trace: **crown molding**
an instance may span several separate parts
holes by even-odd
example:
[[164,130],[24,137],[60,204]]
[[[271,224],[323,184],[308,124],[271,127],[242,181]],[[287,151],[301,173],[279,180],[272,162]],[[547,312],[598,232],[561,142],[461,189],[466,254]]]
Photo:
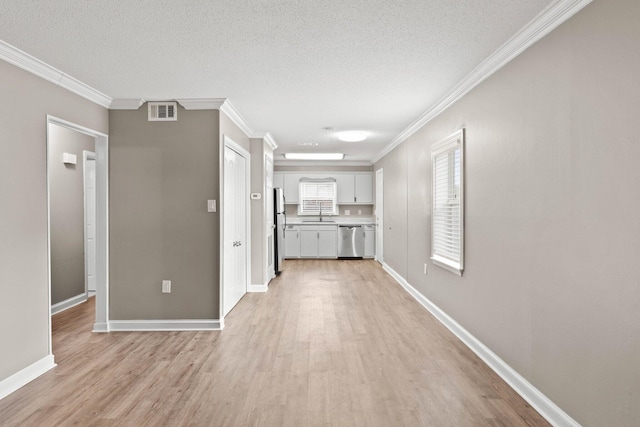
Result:
[[0,59],[10,63],[48,81],[70,91],[103,107],[108,108],[112,101],[110,97],[85,84],[36,58],[5,42],[0,39]]
[[136,110],[140,108],[146,101],[143,99],[113,99],[110,105],[109,104],[109,109],[114,110]]
[[219,110],[223,104],[228,101],[224,98],[191,98],[187,99],[175,99],[185,110]]
[[248,137],[252,137],[254,134],[254,132],[243,117],[239,113],[233,106],[227,98],[222,104],[219,109],[227,115]]
[[275,140],[274,140],[272,135],[268,132],[267,132],[264,137],[264,139],[265,141],[272,150],[276,150],[278,147],[278,145]]
[[485,60],[460,82],[446,95],[399,134],[372,159],[372,163],[377,162],[421,128],[450,107],[486,79],[492,75],[524,51],[570,18],[589,4],[593,0],[557,0],[542,11],[516,34]]
[[272,150],[276,150],[278,147],[278,145],[273,138],[273,137],[269,132],[263,133],[258,132],[254,132],[254,134],[250,137],[255,138],[259,138],[263,139]]

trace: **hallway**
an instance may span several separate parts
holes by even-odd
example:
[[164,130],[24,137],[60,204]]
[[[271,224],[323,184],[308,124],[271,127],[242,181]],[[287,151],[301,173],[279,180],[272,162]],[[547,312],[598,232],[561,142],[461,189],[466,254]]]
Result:
[[267,294],[247,294],[226,318],[223,332],[123,332],[104,334],[91,333],[94,299],[53,317],[53,348],[58,367],[0,401],[0,426],[82,425],[116,426],[319,426],[545,426],[546,421],[413,299],[374,261],[286,260],[283,273],[270,284]]

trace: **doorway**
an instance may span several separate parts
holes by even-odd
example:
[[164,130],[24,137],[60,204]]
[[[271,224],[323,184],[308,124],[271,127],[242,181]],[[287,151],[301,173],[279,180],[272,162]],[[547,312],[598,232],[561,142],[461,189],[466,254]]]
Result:
[[[56,117],[47,115],[47,139],[46,143],[47,157],[47,164],[53,161],[58,162],[66,161],[75,167],[79,162],[72,156],[67,156],[63,159],[53,158],[52,147],[52,138],[57,127],[90,137],[93,141],[95,168],[95,182],[94,186],[95,198],[95,231],[94,235],[95,253],[95,266],[94,271],[96,300],[95,319],[93,327],[93,332],[108,332],[108,193],[108,135]],[[52,279],[52,253],[51,249],[52,237],[52,179],[51,170],[47,169],[47,203],[48,223],[47,227],[48,249],[48,272],[49,304],[51,307]],[[51,330],[51,309],[49,309],[49,338],[50,352],[52,343]],[[80,167],[84,168],[84,152],[80,157]],[[87,263],[86,259],[80,262]]]
[[376,188],[375,207],[376,233],[376,247],[375,260],[381,264],[384,263],[383,245],[384,235],[384,191],[383,168],[376,170],[375,183]]
[[224,137],[222,198],[222,230],[221,235],[223,264],[222,275],[221,312],[224,318],[246,293],[248,288],[250,275],[250,206],[248,202],[250,189],[250,153],[225,135]]
[[96,244],[95,237],[96,205],[95,182],[95,153],[85,150],[83,153],[83,169],[84,191],[84,229],[85,285],[87,296],[94,296],[96,291],[96,279],[95,275],[96,263]]

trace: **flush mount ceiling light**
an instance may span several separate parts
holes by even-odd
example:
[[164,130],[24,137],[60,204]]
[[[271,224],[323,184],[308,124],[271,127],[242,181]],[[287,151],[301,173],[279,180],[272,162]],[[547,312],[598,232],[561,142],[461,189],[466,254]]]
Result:
[[303,146],[317,146],[320,144],[317,142],[298,142],[298,145]]
[[284,153],[284,158],[290,160],[340,160],[344,159],[344,153]]
[[362,141],[366,139],[367,135],[365,132],[361,131],[345,131],[337,133],[337,136],[340,141],[347,142],[358,142]]

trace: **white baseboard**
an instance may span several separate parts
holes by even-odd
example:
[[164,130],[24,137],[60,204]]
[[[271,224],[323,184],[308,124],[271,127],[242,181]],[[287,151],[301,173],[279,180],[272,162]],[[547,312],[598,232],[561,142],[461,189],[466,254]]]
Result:
[[455,335],[480,358],[510,386],[548,421],[554,426],[561,427],[580,427],[580,424],[571,417],[505,362],[452,318],[411,285],[399,274],[384,262],[382,267],[419,303]]
[[25,385],[38,377],[56,366],[53,355],[48,355],[43,358],[23,369],[5,379],[0,382],[0,399],[2,399]]
[[247,292],[255,293],[263,293],[268,291],[268,282],[265,284],[261,284],[263,285],[257,284],[250,284],[247,290]]
[[[192,319],[170,319],[166,320],[110,320],[108,324],[108,330],[103,332],[112,331],[186,331],[209,330],[223,330],[224,325],[221,320],[214,320],[204,319],[200,320]],[[94,324],[94,331],[97,329]]]
[[96,290],[88,290],[87,293],[87,295],[89,298],[95,296],[96,294]]
[[109,324],[107,323],[94,323],[94,326],[92,332],[99,333],[104,333],[109,332]]
[[56,314],[87,301],[88,297],[86,293],[82,293],[73,297],[55,304],[51,305],[51,315]]

